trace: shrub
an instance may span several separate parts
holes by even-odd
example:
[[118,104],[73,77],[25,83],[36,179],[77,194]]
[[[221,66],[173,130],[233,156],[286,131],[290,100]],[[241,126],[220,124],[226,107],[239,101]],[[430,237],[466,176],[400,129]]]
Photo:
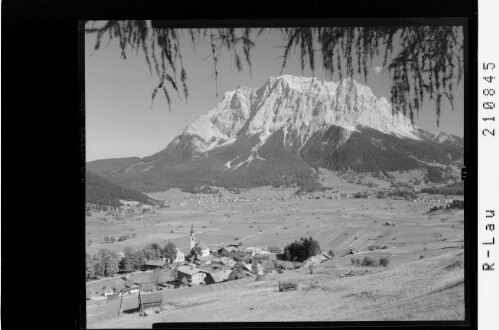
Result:
[[364,257],[364,259],[362,261],[362,265],[365,266],[376,266],[378,265],[378,261],[369,257]]
[[298,285],[298,283],[294,282],[279,282],[279,291],[282,292],[289,291],[293,291],[297,289]]
[[388,265],[390,262],[388,258],[389,257],[381,257],[379,260],[379,265],[384,267],[388,266]]

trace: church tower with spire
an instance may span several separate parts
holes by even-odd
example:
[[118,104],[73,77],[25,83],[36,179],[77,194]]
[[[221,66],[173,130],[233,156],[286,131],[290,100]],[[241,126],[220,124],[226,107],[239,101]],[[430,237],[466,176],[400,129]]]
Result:
[[195,244],[195,234],[193,226],[193,224],[191,224],[190,239],[190,244],[191,250],[194,248]]

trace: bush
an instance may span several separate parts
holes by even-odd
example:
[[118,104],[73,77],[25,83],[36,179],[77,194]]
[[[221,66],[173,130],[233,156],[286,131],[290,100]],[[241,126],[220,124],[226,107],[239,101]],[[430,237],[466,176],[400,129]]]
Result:
[[381,257],[379,260],[379,265],[384,267],[388,266],[388,265],[390,262],[388,258],[389,257]]
[[293,291],[297,289],[298,285],[298,283],[294,282],[279,282],[279,291],[282,292],[289,291]]
[[427,169],[426,178],[430,181],[434,183],[439,183],[443,182],[442,170],[440,168],[436,167],[427,167]]
[[362,265],[365,266],[378,266],[378,261],[374,259],[368,257],[364,257],[364,259],[362,261]]

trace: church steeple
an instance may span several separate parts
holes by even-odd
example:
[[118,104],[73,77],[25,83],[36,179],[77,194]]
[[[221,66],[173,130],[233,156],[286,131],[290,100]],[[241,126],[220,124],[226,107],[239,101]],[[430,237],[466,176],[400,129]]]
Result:
[[195,244],[195,234],[193,224],[191,224],[190,239],[190,244],[191,250],[194,248]]

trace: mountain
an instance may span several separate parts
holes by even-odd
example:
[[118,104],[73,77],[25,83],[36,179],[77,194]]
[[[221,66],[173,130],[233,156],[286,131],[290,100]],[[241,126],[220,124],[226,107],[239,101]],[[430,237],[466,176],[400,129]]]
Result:
[[105,163],[88,164],[88,170],[101,173],[111,180],[133,186],[142,190],[156,190],[176,186],[214,185],[243,187],[272,184],[277,185],[286,184],[315,185],[314,168],[321,167],[333,170],[380,171],[406,170],[434,166],[458,165],[463,160],[463,138],[442,132],[434,134],[412,126],[409,119],[399,113],[393,113],[390,104],[385,97],[377,98],[369,88],[350,78],[337,82],[285,75],[280,77],[270,77],[264,85],[258,89],[241,86],[234,90],[226,92],[218,105],[186,127],[184,131],[159,152],[121,167],[103,170]]
[[87,171],[86,174],[86,202],[103,206],[120,207],[120,200],[129,200],[138,201],[145,204],[149,204],[153,203],[153,200],[147,196],[137,191],[119,186]]

